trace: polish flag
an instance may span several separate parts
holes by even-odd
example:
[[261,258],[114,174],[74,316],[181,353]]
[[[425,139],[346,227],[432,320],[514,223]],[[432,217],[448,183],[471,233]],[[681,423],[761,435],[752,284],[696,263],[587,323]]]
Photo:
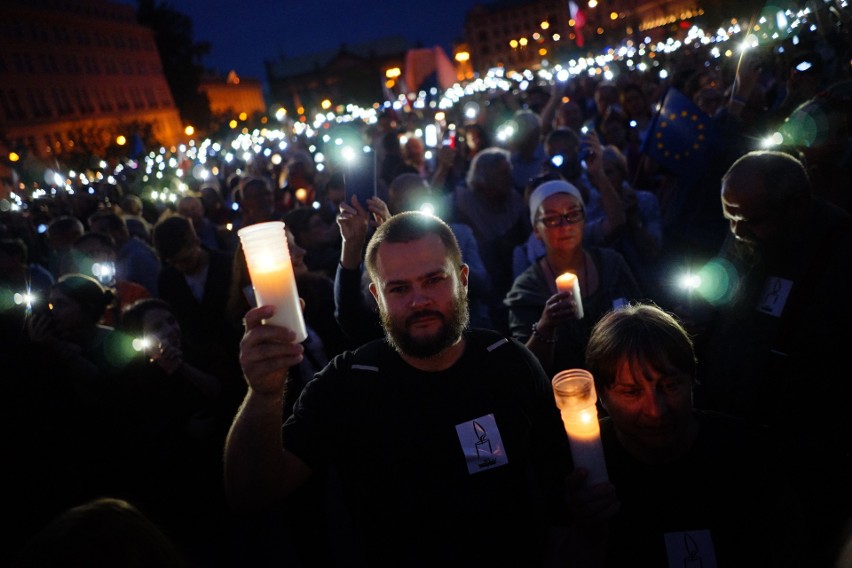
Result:
[[586,16],[575,1],[571,0],[569,3],[569,7],[571,19],[573,19],[575,23],[574,28],[576,36],[576,45],[579,47],[583,47],[585,42],[583,34],[581,30],[586,24]]

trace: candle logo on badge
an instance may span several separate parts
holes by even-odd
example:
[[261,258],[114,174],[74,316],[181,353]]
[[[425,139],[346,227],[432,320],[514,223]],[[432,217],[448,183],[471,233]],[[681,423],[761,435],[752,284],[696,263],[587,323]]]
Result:
[[600,431],[595,403],[597,398],[592,375],[587,371],[580,369],[571,369],[559,372],[553,379],[552,384],[556,403],[560,410],[564,426],[568,436],[575,467],[583,467],[589,471],[587,481],[590,485],[608,481],[608,475],[600,437]]
[[238,232],[245,255],[250,277],[258,306],[273,304],[276,308],[274,315],[267,322],[287,328],[296,333],[296,342],[302,342],[307,338],[307,334],[288,248],[284,222],[275,221],[251,225],[242,229]]

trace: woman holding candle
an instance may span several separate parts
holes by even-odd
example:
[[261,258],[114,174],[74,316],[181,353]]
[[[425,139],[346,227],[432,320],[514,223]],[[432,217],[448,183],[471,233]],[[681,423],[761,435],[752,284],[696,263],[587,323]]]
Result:
[[[608,249],[583,246],[585,207],[580,191],[568,182],[557,180],[542,183],[530,195],[530,218],[535,236],[543,242],[546,253],[516,279],[505,300],[509,310],[509,324],[513,336],[527,345],[551,376],[560,370],[584,366],[584,350],[592,327],[605,313],[641,296],[639,288],[624,259],[617,253]],[[568,273],[574,276],[561,276]]]
[[[629,305],[604,316],[592,331],[586,353],[587,366],[594,376],[595,388],[609,416],[599,423],[609,482],[593,483],[591,472],[580,468],[568,478],[568,493],[576,530],[581,531],[584,545],[597,547],[605,566],[809,566],[798,548],[808,534],[792,524],[796,501],[781,476],[790,469],[776,462],[759,432],[738,419],[693,409],[692,398],[697,365],[691,340],[678,320],[653,305]],[[797,539],[784,538],[795,530]]]

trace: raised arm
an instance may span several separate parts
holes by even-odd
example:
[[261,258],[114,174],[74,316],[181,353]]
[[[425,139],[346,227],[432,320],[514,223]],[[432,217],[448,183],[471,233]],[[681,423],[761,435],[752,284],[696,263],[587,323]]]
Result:
[[225,446],[225,487],[228,500],[233,509],[244,512],[266,508],[281,500],[308,478],[311,472],[310,468],[297,457],[284,449],[282,439],[282,411],[288,369],[302,361],[303,346],[294,342],[295,336],[292,331],[275,325],[263,325],[261,320],[271,317],[275,310],[271,305],[249,310],[245,318],[246,330],[240,346],[240,363],[248,385],[248,393],[231,427]]
[[603,168],[603,148],[596,133],[590,129],[590,133],[584,136],[590,147],[590,155],[586,158],[588,178],[600,193],[602,207],[605,213],[599,238],[604,243],[624,227],[627,220],[624,204],[616,188],[612,184],[604,173]]

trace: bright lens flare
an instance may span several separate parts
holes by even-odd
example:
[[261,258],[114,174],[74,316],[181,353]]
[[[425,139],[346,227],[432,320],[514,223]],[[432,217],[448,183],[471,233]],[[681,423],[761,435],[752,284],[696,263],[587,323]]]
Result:
[[681,276],[678,283],[680,287],[684,289],[689,291],[696,290],[701,284],[701,278],[696,274],[688,273]]
[[32,306],[37,300],[36,295],[29,292],[24,292],[22,293],[14,293],[13,299],[16,305],[23,305],[28,309],[32,308]]
[[783,136],[780,132],[776,132],[769,136],[768,136],[762,140],[762,146],[765,148],[769,148],[783,144]]
[[114,276],[115,272],[114,264],[110,263],[94,263],[92,266],[92,272],[95,277],[101,280],[109,280]]
[[142,338],[134,338],[132,342],[132,346],[135,351],[141,352],[151,347],[153,344],[152,340],[143,336]]
[[[734,289],[734,284],[738,279],[737,271],[732,264],[722,259],[715,259],[703,266],[696,274],[688,273],[681,281],[682,286],[688,290],[696,293],[705,300],[714,305],[718,305],[728,302]],[[689,286],[683,286],[684,281]]]
[[758,40],[757,36],[753,35],[749,35],[739,44],[738,48],[741,53],[745,52],[749,50],[758,46]]

